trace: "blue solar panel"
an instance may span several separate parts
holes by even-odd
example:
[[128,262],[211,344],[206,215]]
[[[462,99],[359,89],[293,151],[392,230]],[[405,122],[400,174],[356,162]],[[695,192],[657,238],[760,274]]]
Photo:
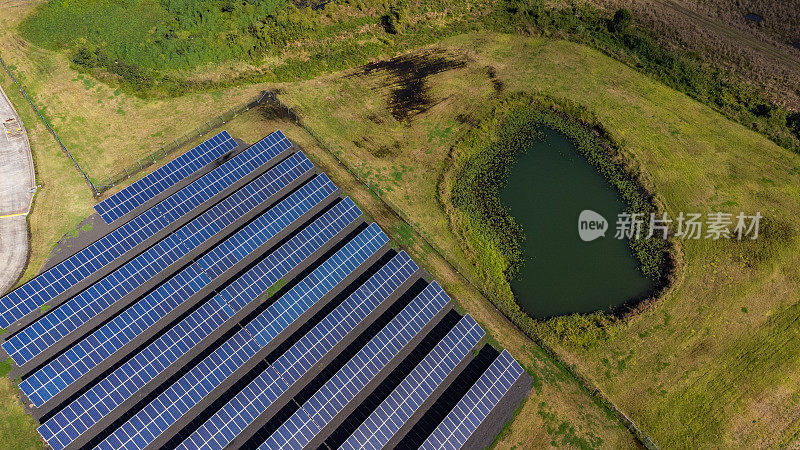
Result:
[[[291,323],[325,296],[335,286],[343,280],[381,247],[387,243],[388,239],[376,224],[372,224],[332,257],[321,265],[284,295],[279,298],[257,317],[246,326],[260,344],[265,346]],[[247,295],[244,289],[231,285],[234,291]],[[242,278],[241,285],[246,285],[250,279]]]
[[131,307],[39,370],[21,382],[19,386],[35,406],[39,407],[79,378],[92,370],[99,364],[142,333],[150,326],[169,312],[173,310],[209,283],[210,279],[195,264],[187,268]]
[[[375,336],[308,400],[294,416],[305,415],[320,429],[324,428],[400,351],[448,303],[449,298],[435,281],[414,299]],[[296,425],[300,429],[307,424],[300,420],[294,422],[290,421],[282,425],[262,444],[261,449],[271,449],[281,447],[302,448],[308,445],[318,431],[294,434],[290,445],[286,439],[288,432],[287,427]]]
[[273,365],[289,385],[293,384],[373,311],[381,303],[411,277],[419,267],[403,252],[397,255],[304,336],[292,347],[277,359]]
[[268,450],[283,449],[287,448],[292,449],[301,449],[319,433],[320,429],[310,418],[304,410],[300,408],[272,435],[266,443],[259,447],[259,449]]
[[187,450],[212,450],[225,448],[239,434],[285,392],[288,387],[272,367],[268,367],[188,438],[177,448]]
[[[288,225],[309,208],[300,206],[309,198],[324,198],[336,188],[330,182],[319,177],[230,237],[197,262],[188,267],[147,296],[135,303],[131,307],[23,381],[20,386],[37,408],[111,355],[208,284],[221,273],[204,271],[202,262],[206,260],[225,260],[226,255],[235,255],[237,262],[273,237],[282,229],[274,226],[279,223]],[[311,168],[310,163],[303,155],[296,154],[273,170],[286,172],[300,168],[304,171]],[[246,189],[250,195],[242,198],[251,199],[258,193],[263,193],[266,189]],[[215,228],[215,223],[203,220],[203,229]],[[256,182],[268,176],[269,172],[250,185],[256,184],[266,187],[270,184]],[[215,267],[227,270],[230,266],[215,265]],[[265,197],[255,202],[260,203]],[[254,204],[249,199],[247,204]]]
[[[248,302],[262,295],[268,288],[362,214],[351,200],[346,199],[335,206],[227,287],[137,354],[39,427],[40,434],[55,449],[60,449],[70,443],[171,365],[240,310]],[[244,279],[248,280],[246,286],[235,287]]]
[[470,315],[466,315],[458,323],[404,379],[353,433],[343,444],[341,448],[348,449],[382,449],[400,429],[403,425],[444,380],[450,373],[478,343],[485,333]]
[[291,145],[279,131],[255,144],[161,202],[72,256],[8,294],[0,299],[0,328],[5,328],[85,279],[166,227],[173,222],[278,155]]
[[23,365],[68,334],[76,329],[129,293],[160,273],[187,253],[177,234],[172,234],[93,285],[7,340],[2,346],[18,365]]
[[520,376],[524,371],[507,351],[503,351],[443,420],[422,445],[422,449],[460,449]]
[[[303,154],[297,154],[246,187],[209,210],[83,292],[46,315],[1,345],[18,365],[22,365],[105,309],[155,276],[160,272],[279,190],[287,183],[312,167]],[[215,278],[246,254],[261,245],[263,239],[278,232],[336,189],[327,177],[321,176],[316,178],[238,233],[213,250],[198,262],[211,278]],[[271,223],[262,231],[258,228],[266,221]],[[207,260],[221,259],[212,265]]]
[[95,209],[106,223],[111,223],[161,193],[168,189],[214,160],[236,147],[236,142],[227,132],[223,131],[186,152],[129,186],[96,205]]
[[[416,264],[404,253],[396,256],[296,343],[274,364],[268,370],[284,382],[284,386],[289,386],[305,373],[337,343],[417,270]],[[263,373],[203,425],[182,445],[186,448],[195,448],[201,445],[220,448],[226,445],[270,406],[280,394],[274,395],[274,388],[262,389],[264,377],[274,378]],[[263,329],[265,322],[272,328],[277,323],[286,325],[296,319],[307,307],[292,296],[291,292],[281,298],[290,300],[272,308],[273,312],[265,312],[259,319],[270,317],[268,321],[258,319],[248,324],[247,329],[257,333]],[[319,283],[316,288],[302,287],[297,291],[306,296],[321,288],[326,291],[340,282],[343,277],[332,276],[321,278],[328,270],[305,278],[304,282]],[[364,245],[376,250],[387,241],[385,236],[374,224],[359,235],[358,240],[369,239]],[[260,345],[264,345],[278,332],[271,332]],[[246,409],[237,408],[242,402],[251,405]],[[286,314],[286,311],[296,310],[301,303],[304,307],[293,313]],[[226,428],[216,426],[221,422],[227,423]],[[316,302],[324,292],[316,297]],[[263,334],[255,334],[264,339]],[[337,260],[333,258],[327,262]]]
[[157,397],[98,445],[99,449],[143,449],[218,386],[246,361],[255,356],[260,347],[246,329],[242,329]]
[[[276,205],[258,219],[199,259],[198,262],[209,276],[217,277],[241,260],[246,254],[261,245],[314,207],[338,189],[324,174],[315,178],[294,193],[290,197]],[[263,229],[261,223],[268,223]]]

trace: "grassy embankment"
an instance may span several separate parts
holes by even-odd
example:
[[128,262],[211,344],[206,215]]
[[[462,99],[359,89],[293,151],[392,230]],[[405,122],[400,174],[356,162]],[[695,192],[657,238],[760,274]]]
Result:
[[499,90],[532,92],[584,105],[605,127],[673,218],[679,211],[707,213],[716,210],[765,214],[767,219],[760,238],[754,242],[691,241],[683,243],[683,268],[675,285],[654,308],[627,322],[615,325],[606,342],[598,341],[587,348],[562,346],[552,337],[561,354],[588,375],[662,446],[772,445],[796,435],[800,381],[795,370],[800,352],[796,323],[800,314],[798,286],[798,207],[800,158],[684,96],[591,49],[566,42],[485,33],[455,37],[433,48],[430,53],[464,61],[463,65],[426,78],[429,101],[424,111],[401,121],[393,116],[393,96],[403,85],[388,71],[349,72],[284,86],[283,99],[301,112],[311,127],[341,148],[341,155],[410,216],[462,269],[470,266],[439,203],[437,187],[453,144],[489,111]]

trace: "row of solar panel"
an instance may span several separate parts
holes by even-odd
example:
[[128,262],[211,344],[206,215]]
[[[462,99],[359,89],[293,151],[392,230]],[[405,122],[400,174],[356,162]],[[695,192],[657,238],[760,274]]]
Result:
[[335,190],[335,186],[324,175],[316,178],[215,247],[196,262],[177,274],[151,293],[138,301],[125,311],[23,381],[20,386],[32,402],[38,407],[128,343],[133,340],[158,320],[165,316],[189,298],[288,226]]
[[245,150],[169,197],[70,257],[6,295],[0,299],[0,328],[7,328],[25,316],[94,274],[119,257],[125,254],[155,235],[186,214],[273,159],[292,145],[280,132],[276,132]]
[[[282,445],[309,442],[319,430],[316,425],[331,420],[352,397],[357,392],[418,332],[449,299],[434,282],[400,313],[330,380],[287,422],[270,439],[279,439]],[[255,355],[264,344],[254,338],[253,327],[247,325],[103,441],[100,448],[144,448],[189,411],[228,377]],[[238,434],[235,430],[242,429],[291,385],[290,377],[282,378],[288,371],[279,368],[287,362],[276,363],[250,385],[246,391],[260,393],[257,398],[250,397],[250,409],[236,408],[238,415],[224,428],[212,424],[221,420],[217,414],[197,430],[185,444],[193,448],[203,445],[213,448],[221,448]],[[445,367],[454,367],[462,358],[444,358],[440,354],[460,351],[465,355],[484,334],[471,318],[466,317],[449,333],[418,367],[408,380],[420,380],[416,386],[423,386],[424,380],[437,373],[440,383],[446,375]],[[385,298],[391,290],[386,284],[397,286],[417,268],[405,253],[400,253],[348,299],[364,298],[365,291],[371,291],[376,298]],[[285,298],[297,298],[300,292],[311,293],[310,284],[313,279],[318,285],[329,279],[331,264],[342,260],[342,252],[352,251],[366,239],[379,235],[382,239],[371,248],[373,252],[387,240],[374,224],[349,244],[301,282]],[[302,354],[322,355],[328,352],[322,348],[308,349],[309,344],[330,345],[330,336],[319,335],[320,330],[327,329],[337,342],[343,335],[335,334],[329,322],[323,321],[284,354],[288,361],[297,361]],[[342,315],[342,307],[347,304],[352,311],[364,306],[345,301],[326,317],[354,327],[350,314]],[[276,304],[277,308],[265,311],[259,318],[269,317],[277,311],[292,311],[292,307]],[[69,423],[76,431],[87,421],[78,414],[67,414],[62,419],[71,417],[81,423]],[[305,434],[291,431],[300,422]],[[395,426],[401,422],[384,420],[384,425]],[[291,432],[291,438],[283,443],[286,432]],[[243,397],[237,396],[230,402],[242,401]],[[403,395],[402,387],[398,387],[396,395]],[[436,385],[429,383],[424,385],[430,390]],[[404,266],[406,275],[397,276]],[[429,370],[438,363],[440,370]],[[408,414],[409,408],[396,410]],[[266,322],[255,320],[248,325]],[[276,442],[268,441],[265,445],[270,446]],[[332,287],[341,280],[333,280]],[[295,369],[294,363],[287,368]]]
[[[162,271],[270,197],[314,166],[299,152],[277,166],[159,242],[127,263],[123,265],[81,293],[47,314],[3,343],[3,347],[19,366],[23,365],[46,350],[56,342],[108,308],[123,297],[155,277]],[[298,216],[308,210],[312,203],[304,198],[322,189],[316,196],[330,194],[336,187],[323,176],[315,179],[292,196],[277,206],[279,210],[274,212],[276,222],[267,230],[275,234],[278,224],[287,225],[285,214]],[[212,269],[210,274],[213,279],[221,273],[218,265],[232,262],[219,260],[221,249],[212,250],[212,255],[201,260],[200,264]]]
[[[234,380],[266,355],[257,356],[308,311],[320,306],[321,301],[389,241],[374,223],[247,323],[238,322],[276,282],[296,270],[362,216],[351,200],[346,198],[227,284],[223,290],[201,304],[177,324],[161,331],[154,341],[129,356],[123,364],[102,379],[92,381],[80,396],[66,404],[39,427],[40,433],[53,448],[83,445],[165,381],[168,367],[182,367],[202,349],[211,353],[192,367],[183,367],[185,374],[141,407],[102,441],[100,448],[141,448],[163,444],[180,426],[200,414],[209,400],[224,392],[226,380]],[[58,395],[155,324],[247,256],[258,254],[258,249],[337,189],[324,175],[316,178],[220,243],[152,292],[26,379],[20,386],[38,406]],[[379,310],[378,306],[406,289],[419,267],[401,251],[301,337],[239,393],[204,423],[183,444],[185,448],[222,448],[249,427],[258,426],[259,418],[294,384],[313,373],[312,368],[344,342],[344,338]],[[375,378],[419,334],[450,300],[434,281],[398,313],[267,439],[263,446],[300,448],[312,442]],[[378,448],[390,439],[483,336],[483,330],[467,315],[453,328],[353,434],[346,443]],[[510,363],[495,379],[484,373],[494,394],[465,396],[438,429],[437,441],[453,445],[463,438],[464,442],[521,374],[521,368],[508,356]],[[177,235],[177,248],[195,249],[225,227],[217,217],[202,215],[160,242]],[[247,196],[248,204],[231,205],[230,223],[260,203]],[[209,343],[233,328],[236,333],[214,348],[206,349]],[[72,314],[68,322],[84,320],[80,314]],[[306,157],[295,154],[293,164]],[[146,265],[137,263],[133,268],[143,270]],[[130,284],[135,275],[123,279]]]
[[96,205],[95,209],[105,222],[110,224],[134,209],[168,189],[214,160],[236,147],[236,143],[227,131],[223,131],[165,164],[136,182]]
[[[114,432],[104,442],[100,447],[117,448],[143,448],[150,444],[180,418],[187,419],[187,413],[204,398],[205,398],[226,379],[252,359],[262,346],[253,337],[246,326],[211,354]],[[378,280],[394,276],[389,267],[374,276]],[[375,286],[366,285],[359,289],[363,292]],[[380,297],[380,290],[372,294]],[[164,420],[165,415],[171,419]],[[385,284],[378,282],[379,286]]]
[[[361,215],[351,200],[346,199],[335,206],[318,219],[246,272],[214,297],[132,357],[122,365],[39,427],[40,433],[54,448],[62,448],[70,443],[139,391],[202,341],[227,323],[246,305],[265,293],[268,288],[287,274],[287,264],[280,264],[286,260],[295,261],[295,266],[305,259]],[[309,276],[317,276],[322,280],[330,269],[331,265],[322,265]],[[357,245],[355,241],[339,252],[346,255]],[[240,282],[245,283],[249,289],[240,289]],[[361,252],[352,257],[362,257]]]

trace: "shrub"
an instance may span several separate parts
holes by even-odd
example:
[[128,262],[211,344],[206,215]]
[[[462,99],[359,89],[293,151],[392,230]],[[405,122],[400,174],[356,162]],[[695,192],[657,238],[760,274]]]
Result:
[[627,32],[631,25],[633,20],[632,14],[629,10],[624,8],[619,8],[615,13],[613,17],[609,23],[609,31],[616,33],[622,33]]

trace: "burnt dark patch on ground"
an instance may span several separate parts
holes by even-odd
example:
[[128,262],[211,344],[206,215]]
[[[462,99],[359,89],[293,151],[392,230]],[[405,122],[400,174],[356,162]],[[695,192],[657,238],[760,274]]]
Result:
[[487,66],[486,71],[487,69],[487,74],[494,87],[495,91],[499,93],[503,91],[504,87],[504,83],[497,78],[496,69],[491,66]]
[[294,117],[291,112],[277,102],[275,101],[267,101],[262,103],[258,107],[258,111],[263,118],[269,120],[275,120],[294,121]]
[[385,85],[391,89],[389,104],[393,117],[400,121],[404,121],[416,115],[426,111],[436,104],[430,93],[430,88],[427,81],[430,76],[452,70],[462,68],[467,64],[464,58],[442,53],[426,52],[399,56],[386,61],[381,61],[365,65],[353,76],[370,75],[380,72],[388,72],[391,76],[390,81]]

